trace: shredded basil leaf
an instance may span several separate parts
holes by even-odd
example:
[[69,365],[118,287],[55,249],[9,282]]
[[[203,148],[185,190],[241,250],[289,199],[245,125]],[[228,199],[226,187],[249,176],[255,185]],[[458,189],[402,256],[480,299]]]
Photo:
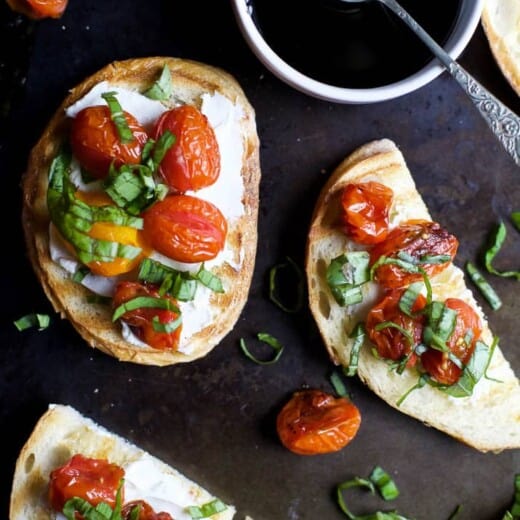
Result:
[[422,374],[421,374],[416,384],[414,385],[410,388],[400,397],[396,403],[396,406],[399,407],[412,392],[416,390],[424,387],[431,379],[429,375],[425,373],[424,373]]
[[127,312],[141,308],[149,308],[164,309],[180,314],[180,310],[168,299],[159,298],[150,296],[139,296],[125,302],[116,308],[112,317],[112,321],[115,321],[123,316]]
[[173,85],[170,68],[166,64],[162,70],[159,79],[146,91],[144,93],[145,96],[151,99],[162,101],[168,100],[172,96],[173,90]]
[[400,251],[397,255],[397,257],[391,257],[381,256],[372,266],[370,270],[370,279],[373,280],[376,278],[376,271],[380,266],[389,264],[396,265],[404,271],[411,274],[421,274],[425,280],[428,288],[429,283],[427,279],[426,273],[422,266],[427,265],[447,263],[451,261],[451,256],[447,255],[425,255],[419,259],[404,251]]
[[455,520],[462,511],[463,510],[463,506],[462,505],[458,505],[448,519],[449,520]]
[[138,279],[144,281],[156,284],[161,285],[161,294],[168,293],[173,297],[181,301],[190,301],[194,299],[197,285],[198,282],[207,287],[214,292],[220,293],[224,292],[222,281],[210,271],[206,270],[202,264],[198,272],[194,274],[187,272],[176,270],[149,258],[144,258],[139,267]]
[[208,288],[214,292],[219,293],[224,293],[223,285],[221,279],[219,278],[210,271],[206,270],[202,264],[200,268],[195,277],[200,283]]
[[[287,257],[287,262],[275,265],[271,268],[269,274],[269,296],[272,302],[286,312],[291,313],[295,313],[302,309],[304,298],[304,279],[303,274],[299,266],[289,257]],[[295,291],[294,302],[288,304],[283,302],[280,296],[280,284],[279,277],[283,271],[288,272],[288,279],[285,280],[286,284],[291,286],[291,292]]]
[[177,318],[172,321],[166,323],[160,322],[158,316],[154,316],[152,319],[152,326],[155,332],[170,334],[175,331],[181,326],[182,322],[182,317],[180,314]]
[[345,515],[351,520],[410,520],[395,511],[384,512],[378,511],[371,514],[359,516],[352,513],[348,508],[345,502],[343,494],[346,490],[358,487],[359,488],[367,489],[371,494],[375,494],[376,486],[374,482],[370,479],[366,479],[358,477],[352,479],[344,482],[337,485],[336,490],[337,501],[340,508]]
[[85,277],[89,274],[90,274],[90,270],[85,266],[81,266],[77,268],[72,277],[72,280],[77,283],[81,283]]
[[107,92],[100,95],[106,101],[110,111],[112,120],[116,127],[121,143],[126,144],[130,143],[134,140],[134,136],[129,126],[125,116],[123,110],[116,97],[116,92]]
[[519,231],[520,231],[520,210],[519,212],[515,212],[511,213],[511,220],[515,228]]
[[63,150],[53,161],[50,168],[47,196],[47,205],[51,219],[65,240],[73,246],[79,259],[84,265],[94,261],[107,262],[119,257],[132,259],[139,255],[141,251],[139,248],[105,240],[97,240],[87,236],[94,222],[108,222],[122,226],[128,226],[140,229],[143,223],[142,219],[129,215],[120,208],[113,206],[91,206],[75,197],[75,188],[69,177],[71,160],[70,152]]
[[340,306],[352,305],[362,302],[363,298],[361,289],[361,285],[369,281],[369,265],[370,255],[365,251],[353,251],[334,258],[328,266],[326,276],[329,287],[335,299]]
[[168,129],[159,137],[153,149],[152,157],[153,165],[153,172],[157,169],[169,149],[175,144],[176,140],[176,136],[172,134]]
[[468,261],[466,264],[466,270],[471,279],[480,291],[493,310],[498,310],[502,306],[502,302],[500,298],[493,288],[476,267],[474,264]]
[[345,385],[340,375],[337,371],[333,371],[330,376],[330,381],[333,387],[335,392],[338,397],[348,397],[349,394]]
[[123,520],[121,512],[122,512],[122,490],[124,479],[122,479],[117,490],[114,510],[107,503],[101,502],[97,506],[93,506],[81,497],[73,497],[65,502],[62,513],[69,520],[75,520],[77,517],[76,512],[80,514],[84,520]]
[[360,322],[354,328],[348,337],[354,339],[354,342],[351,348],[349,363],[348,367],[344,367],[343,370],[344,374],[349,377],[355,376],[357,373],[358,363],[360,350],[363,345],[365,340],[366,334],[364,323]]
[[112,301],[112,297],[103,296],[96,294],[93,293],[88,295],[87,300],[88,303],[93,304],[109,305]]
[[374,483],[383,499],[386,500],[393,500],[397,498],[400,493],[395,483],[387,472],[379,466],[375,466],[369,477],[370,481]]
[[191,515],[192,519],[196,519],[207,518],[218,513],[223,511],[227,509],[227,507],[220,499],[216,498],[211,501],[200,506],[189,506],[186,508],[187,512]]
[[398,305],[400,310],[405,314],[410,317],[414,317],[416,315],[412,310],[419,295],[421,291],[422,284],[419,282],[415,282],[410,285],[403,293],[399,301]]
[[38,327],[39,331],[46,329],[50,324],[50,316],[45,314],[28,314],[13,322],[15,326],[19,331],[23,331],[33,327]]
[[488,272],[503,277],[512,277],[520,281],[520,271],[498,271],[493,267],[492,262],[501,249],[505,241],[507,234],[506,226],[503,221],[501,221],[495,231],[492,237],[492,245],[485,251],[484,258],[485,266]]
[[514,483],[515,487],[515,501],[512,507],[511,512],[514,518],[519,517],[520,519],[520,474],[516,474],[515,477]]
[[282,355],[284,348],[282,344],[274,337],[269,334],[265,333],[258,333],[257,338],[271,347],[275,352],[275,354],[273,358],[269,360],[260,360],[253,355],[249,350],[244,339],[240,337],[240,347],[247,358],[260,365],[268,365],[276,363]]
[[107,177],[104,182],[104,189],[117,206],[124,209],[127,213],[138,216],[145,209],[155,202],[164,198],[164,186],[155,182],[153,174],[155,170],[147,165],[134,165],[124,164],[118,170],[112,163]]
[[453,397],[466,397],[472,395],[474,387],[483,376],[489,363],[489,347],[481,341],[476,341],[475,349],[468,363],[464,368],[462,373],[458,381],[452,385],[442,388],[442,390]]

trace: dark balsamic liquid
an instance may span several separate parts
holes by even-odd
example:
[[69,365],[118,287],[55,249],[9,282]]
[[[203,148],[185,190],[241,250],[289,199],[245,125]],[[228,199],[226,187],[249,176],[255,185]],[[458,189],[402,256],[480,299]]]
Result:
[[[316,80],[339,87],[360,88],[383,86],[400,80],[418,71],[432,59],[432,54],[399,18],[378,2],[374,1],[360,4],[351,4],[337,0],[249,0],[254,20],[267,43],[287,63],[304,74]],[[432,37],[441,45],[445,43],[454,25],[462,0],[401,0],[401,4]]]

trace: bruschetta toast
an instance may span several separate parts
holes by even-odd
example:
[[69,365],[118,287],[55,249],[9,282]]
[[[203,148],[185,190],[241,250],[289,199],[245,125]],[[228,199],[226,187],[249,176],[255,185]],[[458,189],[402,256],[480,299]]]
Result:
[[316,205],[308,237],[306,264],[310,307],[331,359],[350,375],[357,374],[366,385],[391,406],[482,451],[496,451],[520,447],[520,384],[488,326],[485,316],[465,283],[463,272],[453,263],[458,241],[432,219],[416,187],[401,152],[391,140],[383,139],[361,146],[339,165],[323,188]]
[[31,153],[23,180],[23,223],[29,257],[43,289],[57,312],[70,321],[88,344],[124,361],[153,365],[166,365],[191,361],[209,353],[234,326],[246,302],[255,263],[260,172],[259,147],[254,111],[235,79],[222,70],[198,62],[166,57],[149,57],[111,63],[76,86],[64,100]]
[[520,5],[514,0],[485,0],[481,20],[487,38],[493,55],[504,76],[519,96],[520,93]]
[[[11,494],[9,520],[38,519],[42,520],[76,518],[73,511],[84,511],[91,507],[109,507],[109,512],[119,508],[120,516],[111,516],[105,512],[104,518],[136,519],[145,518],[188,520],[195,518],[209,518],[213,520],[231,520],[235,515],[235,508],[223,502],[170,466],[120,436],[109,431],[69,406],[52,404],[39,420],[21,451],[16,464]],[[142,516],[130,516],[136,507]],[[154,512],[157,516],[145,516]]]

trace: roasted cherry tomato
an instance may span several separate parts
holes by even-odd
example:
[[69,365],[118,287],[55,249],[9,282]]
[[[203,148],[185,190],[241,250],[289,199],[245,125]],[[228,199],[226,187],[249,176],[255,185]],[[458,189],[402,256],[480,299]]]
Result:
[[220,153],[215,134],[206,117],[196,107],[189,105],[184,105],[165,112],[157,121],[154,130],[154,138],[157,139],[168,129],[176,138],[174,145],[168,150],[159,167],[159,171],[171,189],[178,192],[185,192],[189,190],[196,190],[213,184],[218,178],[220,171]]
[[[166,324],[174,322],[178,317],[177,313],[171,310],[145,307],[126,312],[121,319],[133,328],[138,338],[153,348],[163,350],[176,350],[178,346],[182,327],[180,324],[173,332],[166,332],[156,331],[153,325],[153,320],[156,316],[161,324]],[[114,309],[124,303],[137,297],[143,296],[161,298],[170,300],[173,306],[177,307],[177,301],[166,295],[160,296],[157,288],[151,285],[146,285],[136,282],[124,281],[117,284],[113,300],[113,305]]]
[[[454,330],[447,342],[447,345],[450,350],[463,364],[467,364],[473,353],[477,341],[480,337],[482,330],[481,320],[472,307],[460,299],[450,298],[445,301],[445,306],[457,312],[457,317]],[[457,382],[461,375],[462,371],[455,363],[448,358],[447,354],[435,349],[429,349],[421,355],[421,361],[424,369],[439,383],[447,385],[451,385]],[[467,343],[468,331],[471,340]]]
[[279,437],[283,445],[294,453],[305,455],[323,454],[340,450],[348,444],[356,435],[361,422],[361,418],[359,410],[351,401],[344,397],[338,398],[318,390],[303,390],[295,393],[278,414],[276,426]]
[[[384,241],[374,246],[371,252],[371,264],[375,263],[381,256],[396,258],[400,252],[411,257],[417,262],[429,256],[448,255],[453,261],[458,247],[458,239],[442,228],[438,223],[420,220],[409,220],[392,230]],[[408,272],[396,264],[385,264],[378,267],[375,272],[375,279],[386,288],[400,288],[422,279],[422,275]],[[421,268],[430,276],[437,274],[446,268],[451,261],[441,263],[420,263]]]
[[147,502],[141,500],[137,500],[128,503],[123,507],[122,512],[122,516],[123,520],[127,520],[134,519],[131,514],[135,507],[139,507],[139,516],[135,520],[174,520],[170,514],[165,512],[156,513],[153,509]]
[[171,195],[151,206],[143,215],[145,239],[151,244],[152,248],[174,260],[190,263],[206,261],[212,259],[223,249],[227,232],[227,223],[225,218],[217,207],[210,203],[199,198],[186,195]]
[[[61,512],[65,503],[73,497],[78,497],[83,499],[94,506],[102,502],[108,503],[112,508],[115,504],[117,491],[124,476],[124,469],[103,459],[88,458],[78,454],[72,457],[66,464],[52,471],[50,475],[49,496],[50,503],[55,511]],[[125,499],[122,494],[121,499]]]
[[[380,357],[396,361],[402,360],[408,356],[408,360],[406,366],[411,367],[415,365],[417,357],[413,349],[421,342],[424,323],[424,317],[419,314],[415,317],[409,317],[401,311],[398,304],[404,291],[392,291],[368,312],[365,326],[369,337],[376,348]],[[419,294],[412,308],[412,312],[416,313],[424,308],[426,304],[426,299],[423,295]],[[386,322],[391,322],[408,332],[413,340],[412,345],[410,339],[396,327],[391,326],[385,327],[380,330],[376,330],[377,325]]]
[[115,124],[112,120],[108,106],[89,106],[80,111],[72,121],[70,140],[73,153],[83,167],[95,178],[103,178],[107,176],[111,162],[117,167],[126,164],[138,164],[141,160],[142,149],[148,138],[146,131],[131,114],[124,112],[126,120],[134,138],[130,143],[122,143]]
[[19,12],[33,19],[53,18],[57,18],[61,17],[67,6],[68,0],[7,0],[7,3],[14,11]]
[[385,239],[388,234],[389,226],[389,214],[393,198],[393,191],[384,185],[377,182],[367,182],[355,184],[348,184],[343,190],[341,196],[341,203],[342,209],[341,220],[344,226],[345,233],[358,243],[368,245],[379,243]]
[[[95,222],[87,234],[92,238],[99,240],[104,240],[140,248],[143,251],[139,255],[132,259],[118,257],[109,262],[94,261],[87,264],[91,272],[98,275],[110,277],[129,272],[138,266],[142,259],[150,254],[151,250],[145,241],[144,236],[142,231],[132,227],[116,225],[110,222]],[[77,191],[75,194],[76,197],[92,206],[96,206],[113,205],[113,201],[103,192],[92,191],[86,192]]]

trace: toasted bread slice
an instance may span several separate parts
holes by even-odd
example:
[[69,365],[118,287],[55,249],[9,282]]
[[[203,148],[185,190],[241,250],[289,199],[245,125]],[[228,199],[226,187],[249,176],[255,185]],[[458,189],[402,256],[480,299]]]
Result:
[[[317,202],[309,231],[306,258],[306,270],[308,282],[310,307],[332,361],[348,367],[353,340],[349,335],[357,323],[365,320],[368,311],[379,299],[382,293],[377,283],[369,282],[364,286],[364,298],[361,304],[341,308],[336,302],[326,282],[326,269],[332,259],[352,249],[358,249],[335,224],[340,210],[339,196],[343,187],[350,182],[375,181],[389,186],[394,191],[394,204],[391,213],[391,226],[408,219],[432,220],[401,154],[392,140],[384,139],[363,145],[340,164],[324,187]],[[398,401],[418,380],[417,372],[407,369],[400,375],[390,369],[387,363],[371,354],[370,341],[366,340],[360,352],[358,374],[362,381],[386,402],[400,411],[442,431],[481,451],[495,451],[520,447],[520,384],[498,346],[495,351],[487,371],[488,378],[481,378],[470,397],[456,398],[428,385],[414,391],[398,406]],[[465,284],[463,272],[451,263],[443,272],[431,278],[434,299],[443,301],[448,297],[460,298],[472,306],[482,318],[483,326],[482,340],[489,346],[493,340],[482,310]]]
[[[31,153],[23,182],[23,223],[29,257],[45,292],[57,312],[69,320],[90,345],[124,361],[153,365],[166,365],[194,360],[208,354],[234,326],[246,302],[254,267],[257,239],[257,218],[260,174],[259,147],[254,111],[237,82],[228,73],[208,65],[187,60],[163,57],[150,57],[112,63],[85,80],[72,90],[59,108]],[[110,308],[105,305],[87,303],[89,290],[72,280],[71,275],[50,257],[50,220],[46,202],[49,167],[60,148],[67,139],[71,118],[66,116],[66,110],[89,93],[100,82],[108,82],[108,88],[120,87],[141,93],[150,88],[160,75],[165,65],[169,67],[174,87],[173,97],[162,103],[167,106],[178,104],[192,104],[200,108],[203,95],[221,95],[231,103],[240,117],[238,121],[242,150],[241,174],[243,189],[241,196],[242,214],[228,221],[228,232],[226,240],[226,259],[214,268],[214,273],[222,279],[225,293],[212,293],[208,304],[212,317],[211,322],[191,335],[179,351],[161,350],[134,344],[123,339],[120,324],[112,322]],[[229,189],[228,197],[233,198],[233,187],[222,186],[223,190]],[[217,183],[227,181],[222,171]]]
[[518,2],[514,0],[485,0],[481,21],[493,55],[503,74],[517,94],[520,95],[520,6]]
[[[122,467],[125,471],[125,486],[132,486],[132,494],[137,496],[130,498],[125,487],[125,495],[131,500],[143,499],[159,512],[160,508],[174,510],[176,514],[171,513],[176,520],[183,518],[192,518],[184,509],[190,506],[200,506],[216,499],[209,492],[168,465],[120,436],[109,431],[69,406],[52,404],[41,417],[21,451],[16,464],[12,486],[9,520],[21,520],[34,519],[43,520],[56,518],[56,513],[52,510],[48,498],[49,479],[51,471],[65,464],[73,455],[80,454],[86,457],[107,460]],[[235,508],[229,504],[225,510],[209,517],[213,520],[231,520],[235,514]]]

